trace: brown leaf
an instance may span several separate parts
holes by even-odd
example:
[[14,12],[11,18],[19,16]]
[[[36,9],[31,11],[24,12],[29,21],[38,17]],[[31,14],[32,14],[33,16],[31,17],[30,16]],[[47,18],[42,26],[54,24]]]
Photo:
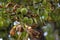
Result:
[[0,4],[0,8],[4,8],[1,6]]

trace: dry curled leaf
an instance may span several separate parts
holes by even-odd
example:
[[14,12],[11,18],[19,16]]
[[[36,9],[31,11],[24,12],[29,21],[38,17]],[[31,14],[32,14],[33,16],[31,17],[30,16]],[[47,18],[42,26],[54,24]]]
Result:
[[15,6],[14,4],[13,11],[14,13],[17,9],[18,7],[19,9],[19,5],[17,3]]
[[13,3],[12,2],[8,2],[10,3],[7,3],[5,7],[8,8],[9,7],[13,7]]

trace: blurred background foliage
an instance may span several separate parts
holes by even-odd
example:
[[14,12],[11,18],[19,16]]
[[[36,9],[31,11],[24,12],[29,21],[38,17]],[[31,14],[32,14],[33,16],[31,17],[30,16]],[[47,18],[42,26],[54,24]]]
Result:
[[[56,39],[55,36],[56,38],[55,34],[56,30],[59,30],[57,31],[58,33],[59,34],[56,33],[57,36],[58,34],[60,36],[60,6],[59,8],[58,3],[60,3],[60,0],[0,0],[0,31],[4,31],[5,32],[0,32],[0,37],[5,38],[5,36],[7,40],[6,34],[7,36],[8,29],[7,31],[7,27],[9,27],[9,24],[13,22],[12,21],[11,19],[15,16],[18,16],[20,20],[20,22],[27,23],[25,24],[32,25],[34,23],[38,23],[39,21],[40,25],[41,29],[42,28],[44,32],[47,32],[47,36],[45,36],[47,40],[55,40]],[[13,11],[13,7],[15,5],[18,4],[19,5],[19,9],[18,7],[17,9],[14,13]],[[6,9],[6,5],[9,3],[12,2],[13,6],[12,7],[7,7]],[[25,14],[28,12],[26,11],[31,11],[31,13],[29,14]],[[30,17],[31,18],[25,17],[23,16],[25,15]],[[32,17],[28,16],[31,14],[34,16]],[[24,35],[26,34],[24,33],[23,33]],[[21,15],[20,13],[21,11]],[[1,8],[1,6],[2,6],[2,7]],[[25,10],[22,10],[23,9]],[[29,10],[26,10],[27,9]],[[12,15],[13,15],[13,16],[12,17]],[[33,20],[34,20],[34,21],[33,22]],[[45,29],[46,29],[46,30],[45,31]]]

